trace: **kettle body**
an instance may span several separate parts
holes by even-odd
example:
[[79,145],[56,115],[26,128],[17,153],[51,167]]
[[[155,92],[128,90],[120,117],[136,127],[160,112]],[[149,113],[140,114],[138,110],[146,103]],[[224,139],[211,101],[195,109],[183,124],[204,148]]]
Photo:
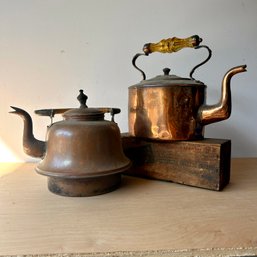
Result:
[[131,86],[129,89],[129,133],[133,136],[158,140],[186,140],[201,139],[203,136],[203,128],[198,119],[198,110],[205,102],[205,90],[206,86],[204,84],[194,85],[178,84],[180,85],[160,86],[144,86],[140,87],[136,86]]
[[[78,98],[80,104],[80,108],[57,109],[48,109],[36,110],[35,112],[40,115],[53,117],[54,114],[61,113],[64,119],[62,121],[51,123],[47,130],[47,137],[46,141],[41,141],[35,138],[33,134],[32,120],[29,114],[25,111],[16,107],[12,107],[15,111],[11,112],[18,115],[24,120],[23,143],[24,152],[33,157],[40,157],[41,160],[36,167],[36,171],[40,174],[48,177],[48,189],[55,194],[66,196],[92,196],[107,193],[119,187],[121,179],[121,173],[129,168],[131,163],[123,152],[120,131],[118,126],[114,119],[114,115],[121,111],[117,108],[88,108],[86,104],[87,97],[81,89]],[[103,115],[107,112],[111,113],[113,120],[105,120]]]
[[86,178],[104,176],[111,174],[119,173],[125,169],[130,163],[123,153],[121,144],[120,131],[116,123],[111,121],[103,120],[95,121],[65,120],[54,123],[49,129],[45,156],[39,163],[36,168],[37,172],[43,175],[56,177],[60,176],[68,178]]

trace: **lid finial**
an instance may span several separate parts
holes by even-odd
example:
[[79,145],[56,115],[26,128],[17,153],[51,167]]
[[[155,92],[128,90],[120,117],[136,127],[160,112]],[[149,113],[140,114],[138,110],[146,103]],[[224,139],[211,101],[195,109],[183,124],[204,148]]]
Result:
[[169,68],[165,68],[163,69],[164,75],[169,75],[170,69]]
[[87,95],[84,94],[82,89],[79,90],[80,93],[77,98],[80,103],[80,108],[88,108],[88,106],[86,104],[87,99],[88,99]]

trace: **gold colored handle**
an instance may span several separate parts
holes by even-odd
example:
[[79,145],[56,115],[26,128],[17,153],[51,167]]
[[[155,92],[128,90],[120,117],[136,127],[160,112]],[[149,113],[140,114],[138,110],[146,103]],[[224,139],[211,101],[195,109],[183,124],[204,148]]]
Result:
[[176,38],[178,37],[173,37],[168,39],[164,39],[157,43],[148,43],[144,45],[143,50],[146,55],[147,55],[154,52],[167,53],[177,52],[178,51],[184,48],[189,47],[193,48],[199,46],[199,45],[202,41],[202,40],[198,35],[194,35],[192,36],[184,39]]
[[210,59],[212,54],[212,53],[208,46],[200,45],[201,41],[202,43],[202,38],[201,38],[197,35],[193,35],[193,36],[186,38],[182,39],[175,37],[173,37],[168,39],[164,39],[157,43],[148,43],[144,45],[143,49],[143,53],[139,53],[134,56],[132,60],[132,64],[142,75],[144,81],[146,78],[146,76],[143,70],[142,70],[136,65],[136,61],[138,57],[143,56],[147,56],[151,53],[155,52],[166,53],[171,53],[176,52],[182,49],[187,47],[196,49],[205,48],[207,49],[209,54],[207,58],[203,62],[199,64],[195,67],[193,69],[190,73],[190,78],[193,79],[192,75],[197,68],[204,64]]

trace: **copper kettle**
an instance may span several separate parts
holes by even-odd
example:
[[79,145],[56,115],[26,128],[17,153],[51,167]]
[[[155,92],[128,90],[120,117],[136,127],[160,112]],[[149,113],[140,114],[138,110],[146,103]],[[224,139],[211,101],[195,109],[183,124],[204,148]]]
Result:
[[[159,43],[149,43],[144,45],[143,52],[135,55],[132,61],[135,68],[141,72],[143,80],[139,83],[129,87],[129,109],[128,107],[129,132],[132,136],[157,140],[189,140],[200,139],[204,137],[204,126],[216,122],[229,118],[231,111],[231,98],[230,81],[233,75],[246,71],[246,65],[237,66],[229,70],[225,75],[222,82],[221,95],[220,101],[214,105],[206,105],[206,86],[203,82],[194,79],[192,75],[196,69],[208,61],[211,57],[212,53],[209,47],[201,44],[202,40],[199,36],[195,35],[188,38],[180,39],[175,37],[161,40]],[[196,66],[190,73],[190,78],[184,78],[169,74],[170,69],[164,68],[164,74],[150,79],[146,79],[145,73],[136,65],[136,61],[139,56],[147,56],[153,52],[170,53],[178,51],[185,47],[189,47],[197,49],[204,48],[208,50],[208,57],[201,63]]]
[[[41,157],[42,159],[36,167],[36,171],[40,174],[48,176],[48,187],[51,192],[61,195],[68,196],[86,196],[97,195],[109,192],[115,189],[119,186],[121,178],[121,173],[130,167],[130,161],[124,154],[122,149],[120,131],[117,124],[114,121],[114,115],[121,111],[117,108],[88,108],[86,104],[87,97],[81,89],[78,98],[80,102],[80,108],[54,109],[46,109],[34,111],[40,115],[50,115],[52,117],[57,113],[63,113],[64,120],[52,123],[49,127],[47,133],[47,142],[41,141],[34,138],[32,130],[32,121],[30,115],[22,109],[16,107],[12,107],[15,111],[11,113],[17,114],[23,118],[24,122],[23,144],[24,150],[27,154],[33,157]],[[112,116],[112,121],[104,120],[104,114],[109,111]]]

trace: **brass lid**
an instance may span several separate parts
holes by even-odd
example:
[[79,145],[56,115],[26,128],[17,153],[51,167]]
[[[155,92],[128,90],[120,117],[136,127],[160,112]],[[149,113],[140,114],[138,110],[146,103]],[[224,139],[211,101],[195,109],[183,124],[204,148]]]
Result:
[[206,86],[203,82],[189,78],[185,78],[174,75],[171,75],[169,74],[170,70],[169,68],[164,68],[163,70],[164,74],[163,75],[159,75],[153,78],[145,80],[143,80],[139,83],[132,86],[130,87],[154,87],[173,86],[197,86],[206,87]]

